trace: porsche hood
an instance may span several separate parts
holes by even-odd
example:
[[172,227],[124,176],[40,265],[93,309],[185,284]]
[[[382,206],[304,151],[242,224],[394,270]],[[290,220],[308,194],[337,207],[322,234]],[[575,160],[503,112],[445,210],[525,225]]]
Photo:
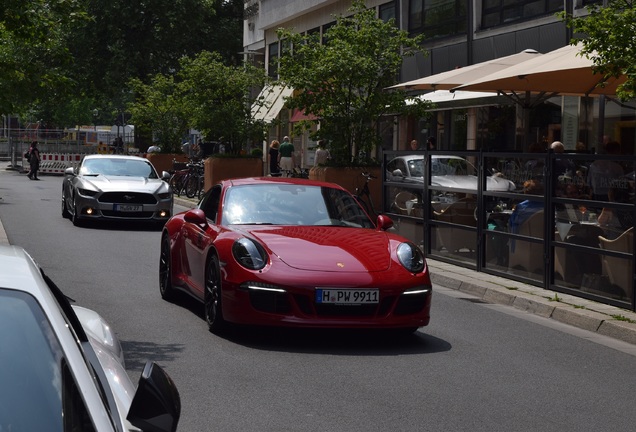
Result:
[[373,272],[386,271],[391,265],[390,239],[386,232],[368,229],[300,226],[284,226],[250,230],[251,235],[263,244],[275,255],[289,266],[301,270],[331,272]]

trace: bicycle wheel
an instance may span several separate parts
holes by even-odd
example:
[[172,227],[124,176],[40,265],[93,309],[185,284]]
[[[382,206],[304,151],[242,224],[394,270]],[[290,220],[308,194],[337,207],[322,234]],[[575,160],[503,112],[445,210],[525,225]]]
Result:
[[188,198],[194,198],[198,193],[200,181],[199,180],[199,176],[195,175],[190,175],[187,179],[185,185],[185,193]]
[[169,179],[169,184],[172,190],[174,195],[180,196],[183,189],[183,184],[184,176],[180,173],[177,172],[171,176],[170,181]]

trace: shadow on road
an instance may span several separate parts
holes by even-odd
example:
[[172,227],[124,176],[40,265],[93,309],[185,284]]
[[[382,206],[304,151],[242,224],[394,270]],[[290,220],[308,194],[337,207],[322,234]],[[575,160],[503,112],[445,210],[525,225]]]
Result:
[[124,353],[127,370],[141,371],[148,360],[152,360],[161,364],[175,360],[180,353],[184,350],[185,346],[181,344],[159,344],[142,341],[128,341],[120,340]]

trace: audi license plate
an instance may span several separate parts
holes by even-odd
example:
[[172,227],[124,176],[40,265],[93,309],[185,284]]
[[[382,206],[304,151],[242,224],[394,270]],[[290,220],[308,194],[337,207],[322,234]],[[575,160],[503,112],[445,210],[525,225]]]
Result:
[[114,204],[114,211],[125,212],[138,212],[142,211],[142,205],[138,205],[120,204]]
[[377,304],[379,301],[379,289],[330,289],[318,288],[315,292],[315,302],[321,304],[342,304],[349,305],[372,304]]

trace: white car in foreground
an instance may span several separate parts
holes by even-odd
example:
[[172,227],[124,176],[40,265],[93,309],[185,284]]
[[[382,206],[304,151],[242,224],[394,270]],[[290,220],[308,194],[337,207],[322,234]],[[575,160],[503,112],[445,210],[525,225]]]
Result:
[[110,326],[95,311],[71,305],[59,288],[50,280],[24,250],[14,246],[0,245],[0,431],[45,431],[49,432],[84,431],[96,432],[109,431],[175,431],[180,415],[181,406],[179,394],[173,382],[158,364],[147,362],[136,389],[126,373],[120,344]]

